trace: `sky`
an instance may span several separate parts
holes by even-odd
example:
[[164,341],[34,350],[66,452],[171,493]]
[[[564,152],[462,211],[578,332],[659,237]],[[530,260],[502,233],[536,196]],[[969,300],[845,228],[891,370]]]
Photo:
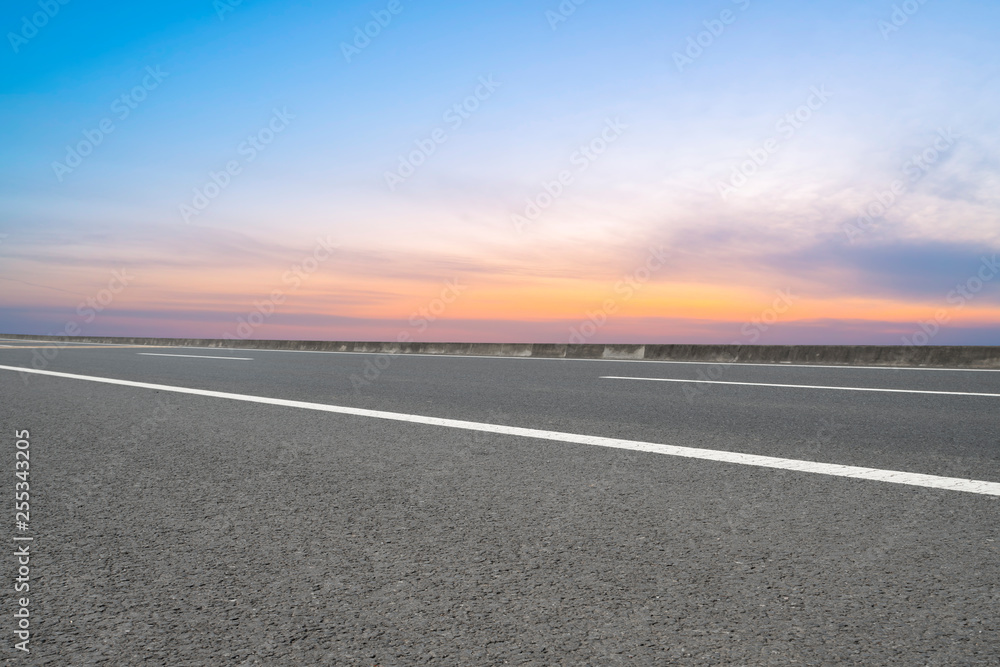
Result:
[[0,333],[262,339],[634,343],[1000,345],[1000,5],[993,0],[662,1],[551,0],[475,3],[414,0],[339,2],[208,0],[143,3],[11,0],[0,13]]

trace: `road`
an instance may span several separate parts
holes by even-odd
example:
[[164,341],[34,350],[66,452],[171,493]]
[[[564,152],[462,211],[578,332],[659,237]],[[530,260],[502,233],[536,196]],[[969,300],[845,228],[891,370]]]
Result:
[[1000,507],[1000,371],[984,371],[351,354],[69,344],[56,351],[30,341],[0,340],[0,392],[13,491],[15,429],[31,432],[32,655],[24,657],[7,645],[8,657],[24,664],[232,664],[236,665],[753,664],[997,664],[1000,585],[997,512]]

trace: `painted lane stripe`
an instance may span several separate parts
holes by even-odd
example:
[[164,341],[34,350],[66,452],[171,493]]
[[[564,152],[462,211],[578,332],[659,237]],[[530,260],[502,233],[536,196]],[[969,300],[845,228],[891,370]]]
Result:
[[722,451],[542,430],[333,405],[165,385],[0,365],[2,370],[194,395],[388,420],[562,442],[646,452],[679,457],[848,478],[860,479],[994,496],[1000,496],[1000,483],[905,472],[823,463]]
[[[464,358],[473,359],[524,360],[575,362],[643,363],[656,364],[719,365],[727,367],[753,366],[787,368],[820,368],[854,370],[898,370],[948,372],[1000,372],[1000,368],[960,368],[886,365],[880,366],[861,366],[842,364],[797,364],[790,362],[689,361],[650,359],[606,359],[516,356],[420,353],[374,352],[322,350],[294,350],[282,349],[194,346],[150,345],[141,344],[127,345],[108,343],[93,343],[94,346],[120,347],[141,347],[198,350],[225,350],[251,352],[268,352],[351,355]],[[52,341],[49,345],[82,345],[87,343],[68,342],[64,341],[58,342]],[[29,339],[12,339],[0,337],[0,340],[20,341]],[[37,342],[47,341],[30,339]]]
[[901,370],[947,372],[1000,372],[1000,368],[961,368],[906,366],[858,366],[850,365],[794,364],[790,362],[759,362],[689,361],[646,359],[580,358],[483,355],[420,353],[343,351],[325,350],[298,350],[255,348],[230,348],[187,346],[177,346],[176,349],[195,349],[218,350],[223,349],[248,352],[271,352],[344,355],[406,357],[431,357],[465,359],[481,359],[560,362],[587,362],[694,365],[719,365],[727,367],[737,367],[808,368],[820,368],[854,370]]
[[974,396],[981,397],[1000,397],[998,393],[957,392],[951,391],[923,390],[829,386],[804,385],[796,384],[783,384],[725,381],[657,378],[610,376],[600,376],[604,379],[684,383],[734,385],[784,388],[832,390],[877,392],[941,395]]
[[137,353],[137,355],[148,356],[173,357],[195,358],[210,359],[233,360],[253,360],[252,358],[238,357],[223,357],[217,356],[195,355],[160,353]]

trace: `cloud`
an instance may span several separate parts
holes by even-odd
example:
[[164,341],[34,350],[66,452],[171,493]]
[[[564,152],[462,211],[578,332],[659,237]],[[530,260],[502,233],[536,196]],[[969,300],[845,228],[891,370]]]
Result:
[[[833,294],[885,297],[909,301],[943,301],[948,292],[975,275],[985,260],[995,258],[1000,250],[990,245],[928,240],[904,240],[853,245],[837,238],[824,238],[807,247],[788,252],[771,253],[761,258],[768,266],[793,276],[837,279],[829,288]],[[981,298],[996,302],[1000,287],[1000,275],[996,281],[988,284]]]
[[[1000,251],[994,243],[900,238],[882,236],[852,244],[843,235],[787,236],[774,229],[714,227],[686,229],[676,234],[668,244],[673,254],[670,264],[660,275],[661,279],[682,280],[720,284],[750,281],[754,284],[795,285],[810,296],[887,298],[910,302],[943,302],[948,292],[975,275],[986,259],[993,259]],[[988,283],[978,298],[991,303],[1000,303],[1000,276]]]

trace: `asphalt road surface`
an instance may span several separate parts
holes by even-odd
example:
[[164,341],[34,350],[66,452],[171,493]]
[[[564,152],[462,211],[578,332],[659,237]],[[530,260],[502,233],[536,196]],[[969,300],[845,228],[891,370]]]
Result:
[[[9,664],[208,665],[799,664],[997,665],[1000,661],[1000,521],[1000,371],[983,371],[383,355],[81,345],[47,348],[30,341],[0,340],[0,392],[7,471],[2,494],[15,494],[15,431],[30,431],[30,527],[19,531],[10,505],[2,635]],[[15,549],[30,545],[30,593],[14,593]],[[30,654],[16,649],[19,597],[30,597]]]

